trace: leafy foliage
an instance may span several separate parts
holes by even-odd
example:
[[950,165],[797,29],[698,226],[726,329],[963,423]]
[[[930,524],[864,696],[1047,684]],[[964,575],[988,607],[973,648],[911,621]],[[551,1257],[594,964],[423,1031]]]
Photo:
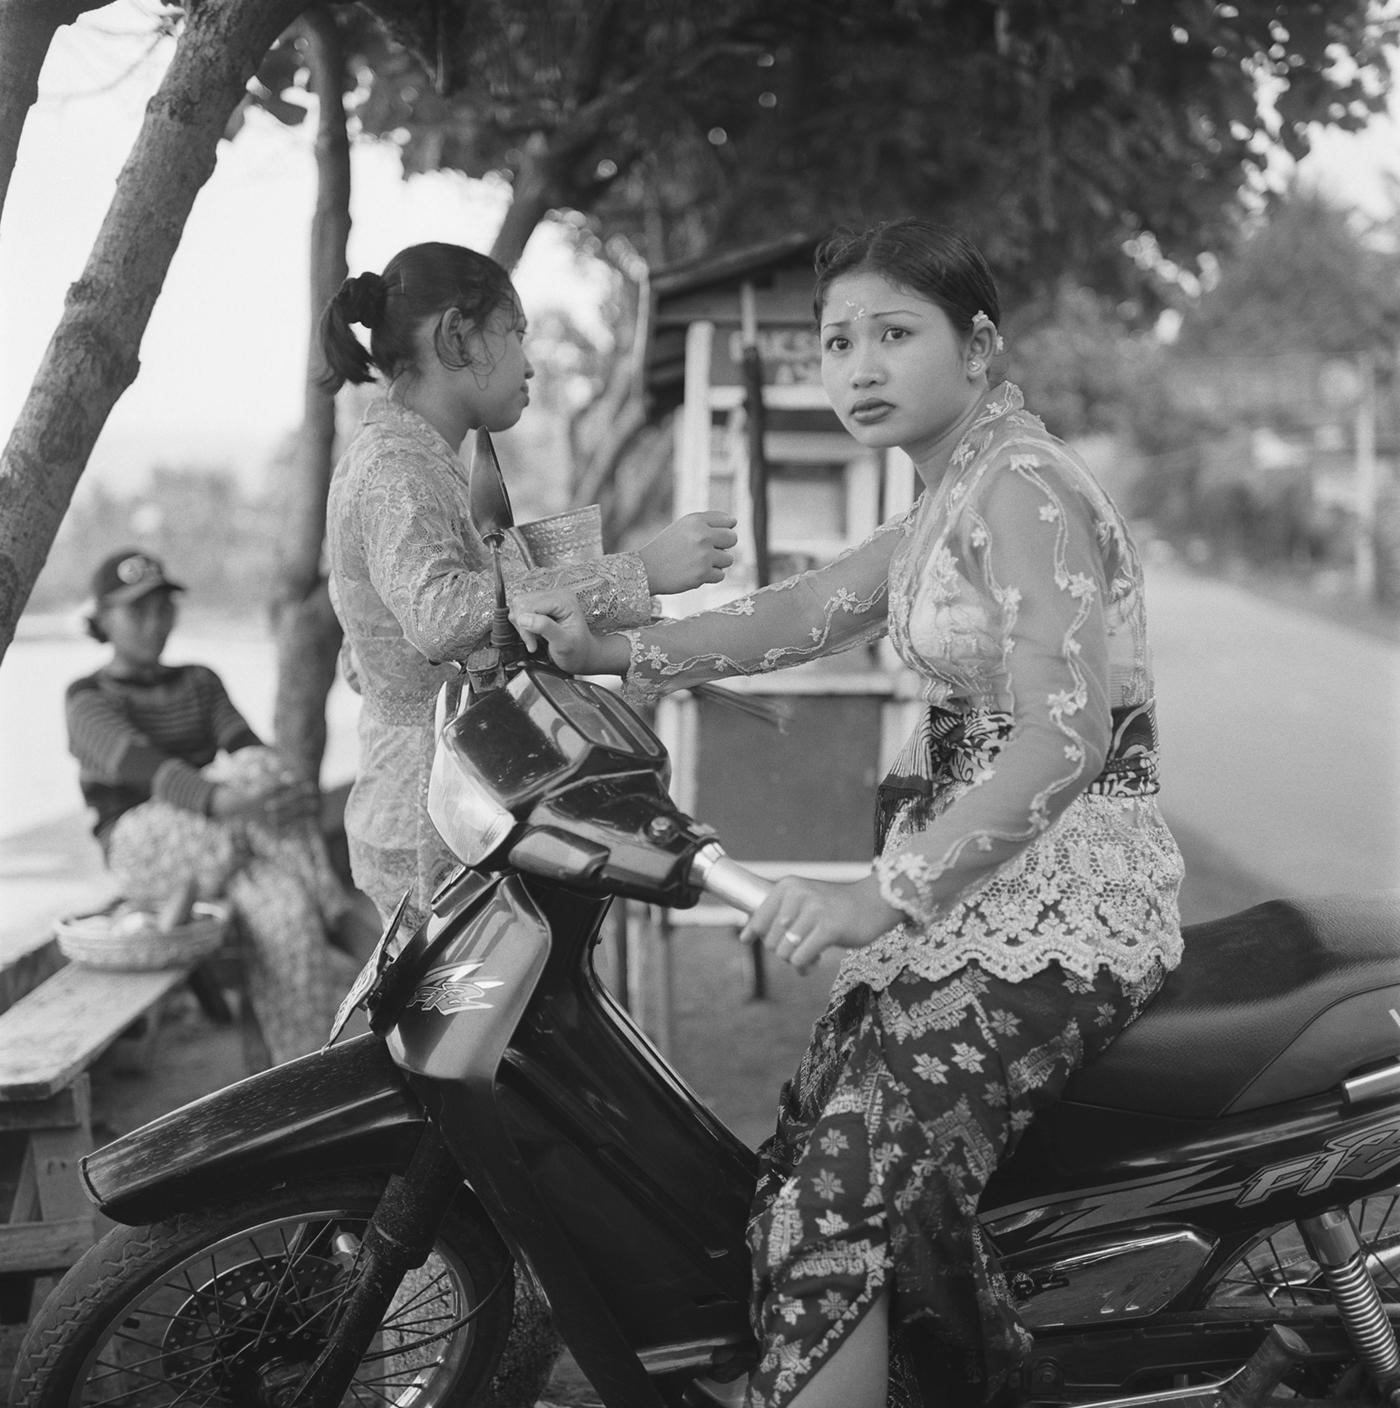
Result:
[[1147,350],[1144,337],[1126,331],[1117,307],[1110,301],[1075,283],[1064,281],[1018,310],[1004,324],[1009,345],[1009,375],[1021,388],[1030,404],[1054,433],[1067,438],[1121,430],[1134,394],[1133,384]]
[[[1379,434],[1394,443],[1397,410],[1394,350],[1400,330],[1400,257],[1392,229],[1370,229],[1314,191],[1296,185],[1264,209],[1237,248],[1224,258],[1209,289],[1185,309],[1179,338],[1145,366],[1129,397],[1134,437],[1154,468],[1142,503],[1164,529],[1184,531],[1218,552],[1240,554],[1264,564],[1288,560],[1298,567],[1346,560],[1359,527],[1353,513],[1319,498],[1312,483],[1322,467],[1350,468],[1351,408],[1322,396],[1329,362],[1359,392],[1363,384],[1359,358],[1370,358],[1378,375]],[[1395,540],[1377,543],[1388,548],[1387,564],[1400,561]],[[1379,584],[1388,592],[1394,579],[1388,567]]]
[[1182,353],[1258,355],[1263,352],[1300,351],[1335,356],[1390,349],[1400,340],[1400,255],[1350,214],[1313,191],[1296,187],[1275,201],[1221,268],[1216,284],[1185,314],[1180,341]]
[[547,208],[579,209],[644,248],[653,265],[786,231],[918,211],[964,225],[984,247],[1014,299],[1071,270],[1080,283],[1151,300],[1154,280],[1122,251],[1143,247],[1188,269],[1235,234],[1241,189],[1261,187],[1269,139],[1300,155],[1312,122],[1358,127],[1384,100],[1391,77],[1384,53],[1400,29],[1366,0],[1233,0],[812,0],[800,5],[768,0],[460,0],[431,7],[380,0],[373,8],[391,22],[391,38],[361,65],[369,85],[357,113],[365,131],[397,142],[407,171],[449,167],[476,176],[500,172]]

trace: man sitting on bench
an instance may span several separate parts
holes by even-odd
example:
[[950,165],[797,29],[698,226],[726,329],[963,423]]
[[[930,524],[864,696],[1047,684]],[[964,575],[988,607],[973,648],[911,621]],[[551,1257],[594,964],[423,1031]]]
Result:
[[266,748],[231,701],[216,671],[200,664],[168,665],[161,659],[177,615],[176,594],[183,591],[153,555],[129,548],[107,557],[95,571],[86,622],[91,636],[112,648],[105,665],[70,685],[65,696],[69,745],[80,766],[79,780],[110,870],[128,901],[156,908],[193,879],[198,898],[227,897],[250,943],[249,991],[271,1056],[277,1063],[315,1048],[323,1040],[346,980],[326,940],[329,932],[353,915],[352,897],[335,874],[315,820],[319,792],[312,782],[296,777],[272,749]]

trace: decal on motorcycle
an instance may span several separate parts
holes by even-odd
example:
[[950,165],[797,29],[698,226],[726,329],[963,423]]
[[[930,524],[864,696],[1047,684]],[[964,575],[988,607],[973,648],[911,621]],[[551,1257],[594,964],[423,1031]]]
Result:
[[1372,1179],[1400,1162],[1400,1121],[1393,1122],[1328,1141],[1323,1151],[1265,1167],[1247,1182],[1236,1204],[1242,1208],[1260,1202],[1279,1191],[1295,1188],[1300,1197],[1320,1192],[1337,1179]]
[[999,1238],[1033,1229],[1025,1239],[1036,1244],[1141,1216],[1145,1209],[1161,1210],[1227,1200],[1237,1194],[1241,1185],[1235,1182],[1225,1189],[1200,1190],[1202,1184],[1219,1175],[1219,1169],[1209,1168],[1141,1178],[1105,1185],[1058,1200],[1034,1199],[996,1209],[984,1218],[992,1235]]
[[503,986],[503,981],[474,976],[482,966],[479,961],[448,964],[427,971],[406,1005],[446,1015],[464,1011],[492,1009],[493,1003],[485,999],[486,991]]

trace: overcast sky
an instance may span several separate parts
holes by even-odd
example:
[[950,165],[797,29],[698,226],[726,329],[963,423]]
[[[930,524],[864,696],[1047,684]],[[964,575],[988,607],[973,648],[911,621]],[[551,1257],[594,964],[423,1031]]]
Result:
[[[140,376],[116,405],[84,480],[129,489],[151,462],[233,464],[255,481],[269,452],[298,421],[309,317],[305,267],[314,185],[310,135],[254,113],[236,141],[222,144],[217,170],[199,196],[142,344]],[[168,46],[146,57],[151,20],[141,0],[122,0],[60,29],[41,80],[39,101],[27,121],[0,232],[0,429],[8,435],[59,315],[66,288],[81,272],[121,168],[168,56]],[[392,151],[360,145],[355,150],[351,272],[380,267],[399,247],[424,239],[443,239],[487,248],[501,215],[501,198],[493,188],[444,173],[401,181]],[[1378,208],[1381,168],[1400,174],[1400,125],[1392,119],[1358,138],[1323,133],[1309,169],[1337,198]],[[546,233],[534,239],[517,277],[529,312],[566,294],[579,275]],[[577,302],[588,306],[592,295],[580,287]]]

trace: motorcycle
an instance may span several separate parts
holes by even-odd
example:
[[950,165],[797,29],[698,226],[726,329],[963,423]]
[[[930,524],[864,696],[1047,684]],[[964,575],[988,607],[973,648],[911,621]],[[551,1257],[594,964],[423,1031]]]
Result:
[[[705,894],[750,913],[767,886],[724,854],[713,833],[672,805],[667,754],[645,721],[612,692],[528,656],[505,628],[502,590],[494,655],[459,692],[444,691],[429,810],[463,865],[440,887],[427,920],[410,932],[401,907],[343,1004],[327,1047],[197,1100],[95,1151],[82,1164],[87,1194],[117,1226],[72,1267],[31,1324],[18,1356],[12,1402],[25,1408],[174,1404],[283,1408],[375,1403],[420,1408],[489,1403],[521,1276],[539,1288],[565,1345],[608,1408],[713,1403],[754,1364],[745,1224],[757,1159],[692,1093],[598,979],[591,959],[617,897],[685,908]],[[1400,902],[1384,896],[1271,902],[1188,930],[1187,957],[1150,1008],[1033,1123],[988,1187],[980,1213],[1034,1341],[1022,1393],[1043,1408],[1243,1408],[1286,1400],[1297,1408],[1354,1400],[1400,1404]],[[342,1036],[358,1008],[370,1030]]]

